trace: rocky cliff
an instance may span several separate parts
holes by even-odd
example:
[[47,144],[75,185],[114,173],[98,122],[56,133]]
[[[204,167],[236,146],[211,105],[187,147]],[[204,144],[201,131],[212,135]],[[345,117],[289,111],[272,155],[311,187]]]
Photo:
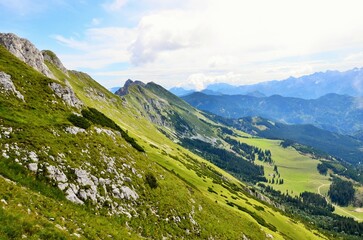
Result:
[[21,38],[16,35],[12,33],[0,33],[0,44],[4,46],[6,49],[18,58],[26,63],[44,75],[50,78],[54,78],[54,76],[45,64],[44,62],[44,58],[41,52],[27,39]]

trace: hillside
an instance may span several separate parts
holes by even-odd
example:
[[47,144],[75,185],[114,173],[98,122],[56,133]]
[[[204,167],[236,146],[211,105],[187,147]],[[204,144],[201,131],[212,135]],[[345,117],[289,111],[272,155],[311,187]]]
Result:
[[275,122],[259,117],[247,117],[236,119],[228,119],[212,114],[205,114],[214,120],[221,123],[249,133],[255,136],[272,139],[287,139],[308,146],[312,147],[317,150],[320,150],[322,154],[328,154],[342,159],[347,162],[354,164],[358,163],[363,158],[363,153],[361,150],[363,144],[359,139],[357,135],[355,138],[348,136],[342,135],[323,130],[312,125],[291,125]]
[[268,81],[260,83],[248,85],[235,86],[223,83],[217,83],[209,85],[204,91],[215,94],[238,95],[240,94],[245,95],[257,91],[267,96],[278,95],[286,97],[294,97],[306,99],[315,99],[330,93],[335,93],[341,95],[359,96],[363,97],[363,68],[356,68],[342,72],[336,71],[317,72],[312,74],[299,77],[292,77],[279,81]]
[[182,97],[186,102],[199,109],[206,111],[228,118],[239,118],[251,116],[258,116],[279,122],[289,124],[312,124],[318,127],[326,130],[343,134],[353,134],[361,130],[363,127],[361,120],[363,117],[363,110],[359,104],[361,99],[344,95],[330,94],[324,96],[317,99],[310,100],[306,100],[298,98],[284,97],[276,95],[269,97],[257,97],[242,95],[208,95],[201,93],[194,93],[189,95]]
[[[1,143],[0,179],[1,183],[0,238],[69,239],[73,238],[90,239],[186,238],[191,239],[260,239],[269,238],[312,239],[327,238],[319,232],[277,209],[274,203],[261,202],[254,191],[231,175],[172,141],[179,139],[177,133],[187,137],[204,133],[211,141],[217,133],[202,126],[210,124],[207,119],[193,125],[194,133],[188,133],[183,123],[170,130],[170,139],[164,136],[150,120],[149,110],[140,111],[141,101],[129,94],[121,98],[112,94],[84,73],[62,69],[51,52],[43,52],[44,62],[55,78],[50,78],[33,69],[0,46],[1,97],[0,101]],[[161,96],[172,99],[179,111],[189,111],[190,121],[204,117],[184,102],[172,95]],[[159,85],[147,84],[145,88],[148,94],[159,92]],[[137,84],[129,92],[139,91]],[[165,116],[173,116],[173,112],[166,111]],[[22,40],[13,35],[16,40],[22,44]],[[165,121],[165,130],[170,121]],[[155,105],[164,103],[156,101]]]

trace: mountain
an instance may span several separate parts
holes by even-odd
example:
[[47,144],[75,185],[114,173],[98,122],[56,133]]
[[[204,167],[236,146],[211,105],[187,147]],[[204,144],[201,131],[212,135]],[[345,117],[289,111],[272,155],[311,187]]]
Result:
[[175,95],[181,97],[179,96],[184,96],[189,94],[195,91],[193,90],[188,90],[181,87],[174,87],[168,90]]
[[[324,226],[313,226],[306,218],[297,220],[286,208],[263,194],[248,182],[241,182],[237,177],[245,175],[230,174],[210,162],[223,164],[221,156],[226,154],[234,165],[231,172],[239,162],[253,171],[255,164],[247,160],[247,153],[258,149],[250,145],[234,144],[233,137],[247,135],[237,130],[230,129],[207,118],[200,112],[154,83],[142,84],[129,84],[125,95],[118,97],[104,88],[85,73],[63,69],[51,51],[40,52],[29,42],[13,35],[0,48],[0,146],[1,150],[0,173],[0,239],[32,238],[37,239],[136,239],[145,238],[160,239],[165,238],[178,239],[182,238],[195,239],[322,239],[334,236],[360,235],[359,224],[351,219],[345,219],[345,226],[358,226],[358,234],[343,230],[338,226],[335,233],[329,231],[339,218],[328,209],[329,218],[325,218]],[[279,152],[302,159],[313,169],[310,178],[329,183],[328,177],[319,175],[316,169],[318,161],[302,155],[294,150],[278,147],[278,141],[271,141],[272,155],[276,162],[282,161]],[[212,151],[196,154],[186,149],[193,142],[207,147]],[[52,77],[27,61],[45,64]],[[260,150],[258,154],[267,158],[272,156]],[[291,178],[281,169],[281,176],[286,176],[286,182]],[[14,55],[10,52],[12,48],[21,55]],[[205,161],[203,154],[211,160]]]
[[249,133],[256,136],[272,139],[287,139],[303,145],[312,147],[317,150],[320,150],[320,154],[328,154],[344,160],[353,164],[359,163],[363,157],[362,146],[363,148],[363,142],[354,138],[349,136],[333,133],[329,131],[323,130],[312,125],[290,125],[272,121],[258,117],[247,117],[236,119],[228,119],[215,115],[209,114],[209,116],[216,121],[221,123]]
[[201,93],[193,93],[182,98],[194,107],[228,118],[238,118],[250,116],[257,116],[288,124],[310,124],[326,130],[343,134],[348,134],[352,135],[358,131],[363,130],[363,124],[361,120],[363,117],[363,110],[361,107],[362,98],[357,98],[345,95],[329,94],[319,98],[310,100],[275,95],[268,97],[256,97],[244,95],[208,95]]
[[293,97],[307,99],[315,99],[320,97],[329,93],[334,93],[342,95],[359,96],[363,96],[363,68],[356,68],[343,72],[337,71],[333,71],[319,72],[297,78],[293,77],[279,81],[270,81],[249,85],[235,86],[223,83],[210,84],[205,90],[212,91],[216,93],[230,95],[235,95],[240,94],[244,95],[254,91],[258,91],[267,96],[278,95],[286,97]]

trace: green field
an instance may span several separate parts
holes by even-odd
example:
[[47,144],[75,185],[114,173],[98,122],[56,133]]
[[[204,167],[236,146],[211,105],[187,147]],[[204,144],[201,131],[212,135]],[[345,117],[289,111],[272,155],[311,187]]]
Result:
[[[301,192],[308,191],[321,194],[326,196],[331,182],[328,176],[321,175],[317,170],[317,165],[320,161],[312,158],[306,155],[301,154],[291,147],[283,148],[280,145],[281,140],[273,140],[258,138],[239,138],[240,141],[248,144],[262,148],[264,150],[269,149],[272,154],[272,158],[280,173],[280,177],[284,180],[284,184],[274,184],[268,183],[271,187],[284,193],[286,192],[292,195],[299,195]],[[352,207],[340,207],[335,205],[335,213],[343,216],[352,217],[359,221],[363,221],[363,212],[358,212]],[[266,178],[271,180],[274,173],[274,166],[257,160],[254,163],[264,166]]]

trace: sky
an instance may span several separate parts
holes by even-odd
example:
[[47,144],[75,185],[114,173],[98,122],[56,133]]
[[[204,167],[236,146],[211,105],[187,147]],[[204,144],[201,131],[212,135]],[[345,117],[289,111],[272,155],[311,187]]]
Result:
[[238,85],[250,84],[270,80],[281,80],[293,76],[297,77],[319,71],[334,70],[346,70],[356,67],[363,67],[363,0],[253,0],[114,0],[89,1],[85,0],[0,0],[0,32],[11,32],[28,39],[40,49],[49,49],[56,53],[67,68],[86,72],[107,88],[122,86],[127,79],[140,80],[144,82],[152,81],[168,88],[176,86],[201,90],[211,83],[222,82]]

